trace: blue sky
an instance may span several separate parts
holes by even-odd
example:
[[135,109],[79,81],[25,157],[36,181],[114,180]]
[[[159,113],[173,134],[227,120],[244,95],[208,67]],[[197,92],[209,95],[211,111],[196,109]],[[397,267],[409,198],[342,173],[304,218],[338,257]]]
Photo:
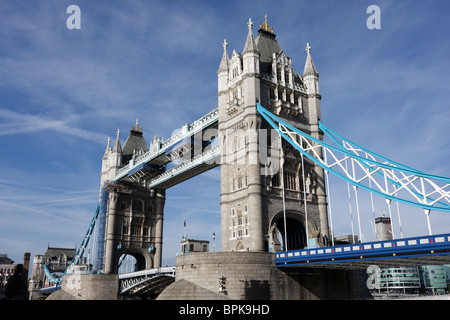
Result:
[[[48,246],[69,247],[79,246],[97,206],[102,158],[108,137],[115,138],[115,132],[120,128],[122,144],[137,117],[148,142],[156,135],[167,139],[174,130],[201,117],[217,106],[217,71],[222,54],[222,42],[226,37],[230,56],[233,49],[242,52],[247,34],[247,20],[252,18],[254,35],[266,13],[281,46],[292,60],[295,71],[302,73],[306,57],[305,44],[310,42],[312,56],[319,73],[323,122],[329,127],[365,147],[392,159],[429,173],[450,176],[449,102],[450,98],[450,22],[447,17],[450,4],[443,0],[417,1],[334,1],[328,0],[314,1],[82,1],[19,0],[0,2],[0,232],[0,251],[20,263],[24,252],[44,253]],[[215,169],[168,190],[165,211],[163,264],[172,264],[180,242],[185,218],[189,237],[212,240],[212,232],[217,234],[217,248],[220,249],[219,170]],[[336,235],[351,233],[345,184],[335,183],[331,191]],[[426,222],[423,211],[401,205],[402,230],[405,236],[427,234]],[[448,213],[432,212],[431,220],[433,233],[449,232],[450,220]],[[81,30],[68,30],[66,8],[73,3],[81,8]],[[378,5],[381,10],[381,30],[369,30],[366,26],[368,5]],[[361,212],[364,217],[372,216],[366,196],[361,196]],[[370,224],[366,221],[365,234],[370,241]],[[387,209],[382,200],[377,206],[381,212]]]

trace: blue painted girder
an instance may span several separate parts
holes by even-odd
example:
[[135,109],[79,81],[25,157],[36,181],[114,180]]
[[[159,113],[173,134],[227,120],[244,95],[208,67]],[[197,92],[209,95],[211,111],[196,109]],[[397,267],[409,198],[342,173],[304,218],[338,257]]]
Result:
[[[356,161],[369,168],[369,164],[388,170],[399,172],[417,177],[417,179],[437,179],[442,183],[446,183],[445,189],[450,186],[450,178],[428,174],[392,161],[387,162],[382,162],[355,154],[344,148],[337,142],[335,137],[329,135],[338,146],[332,145],[313,137],[284,121],[267,110],[257,102],[257,110],[262,116],[278,133],[282,137],[303,155],[327,171],[350,183],[355,187],[359,187],[375,194],[377,194],[386,199],[398,201],[419,207],[428,210],[437,210],[450,212],[449,191],[442,190],[446,195],[444,200],[435,201],[433,205],[433,200],[428,196],[424,196],[427,203],[414,201],[381,191],[364,184],[359,181],[350,178],[348,174],[344,174],[329,166],[322,159],[318,159],[293,141],[292,138],[281,130],[279,124],[292,132],[301,136],[321,147],[338,154],[342,154]],[[413,189],[408,189],[410,193],[423,198],[423,195]],[[320,127],[325,130],[326,135],[332,131],[320,123]],[[392,183],[401,186],[396,182],[387,178]],[[350,143],[350,141],[340,137]],[[377,170],[376,174],[381,174]],[[333,131],[332,134],[337,135]],[[379,157],[374,153],[370,153]],[[383,160],[388,160],[384,157]]]
[[376,265],[376,260],[414,258],[439,255],[444,256],[450,256],[450,234],[442,234],[438,235],[415,237],[400,239],[361,243],[319,248],[293,250],[276,253],[276,266],[280,267],[318,265],[318,264],[325,265],[372,260]]

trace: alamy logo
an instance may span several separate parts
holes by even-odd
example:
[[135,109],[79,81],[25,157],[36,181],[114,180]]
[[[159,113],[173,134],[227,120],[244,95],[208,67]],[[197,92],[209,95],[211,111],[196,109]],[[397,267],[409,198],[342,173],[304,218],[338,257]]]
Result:
[[77,290],[81,289],[81,278],[80,273],[75,271],[74,274],[70,275],[67,279],[67,288],[70,290]]
[[379,6],[375,5],[371,5],[367,8],[366,12],[367,14],[371,14],[368,18],[366,22],[366,25],[369,30],[377,29],[381,29],[381,10]]
[[75,5],[71,5],[67,8],[66,13],[71,14],[67,19],[66,24],[66,25],[69,30],[76,29],[81,29],[81,11],[79,6]]
[[368,278],[366,282],[368,289],[380,289],[380,280],[381,268],[375,265],[372,265],[367,268],[367,270]]
[[[259,129],[257,130],[245,129],[235,132],[231,132],[225,137],[216,129],[210,128],[201,133],[201,131],[192,136],[186,137],[181,141],[176,143],[171,149],[171,153],[173,164],[180,165],[197,159],[219,147],[226,151],[222,157],[203,161],[207,164],[228,164],[237,165],[242,164],[246,165],[257,164],[261,164],[260,174],[265,175],[273,175],[279,172],[281,166],[280,161],[282,144],[276,130]],[[252,158],[247,155],[251,144],[258,145],[258,158]],[[173,132],[171,136],[174,137],[182,133],[182,129],[178,129]]]

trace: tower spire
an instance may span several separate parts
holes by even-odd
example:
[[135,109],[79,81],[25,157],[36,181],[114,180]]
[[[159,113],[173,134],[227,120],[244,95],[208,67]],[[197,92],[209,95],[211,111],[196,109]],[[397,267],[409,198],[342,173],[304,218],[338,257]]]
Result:
[[257,52],[258,50],[255,41],[252,31],[253,22],[252,22],[251,18],[250,18],[247,24],[249,29],[246,41],[244,48],[243,53],[244,54],[248,52]]
[[119,138],[120,134],[120,129],[118,129],[117,132],[117,136],[115,144],[113,148],[114,153],[115,152],[120,152],[121,154],[122,150],[120,140]]
[[312,75],[318,77],[319,75],[317,71],[313,61],[310,53],[311,49],[311,48],[308,42],[307,45],[305,49],[307,53],[307,57],[304,69],[303,76],[304,77],[310,75]]
[[227,48],[228,44],[226,40],[225,38],[222,44],[223,48],[223,53],[219,68],[218,73],[223,71],[228,72],[229,58],[227,52]]
[[108,156],[112,149],[111,150],[110,142],[111,144],[111,139],[112,138],[108,137],[106,151],[105,149],[104,158],[106,158]]
[[268,16],[269,15],[265,14],[265,21],[264,23],[260,23],[260,30],[263,30],[269,33],[274,34],[273,29],[274,28],[269,26],[267,18]]
[[133,125],[131,131],[138,132],[138,133],[142,133],[142,127],[141,129],[138,125],[138,119],[136,119],[136,123],[134,127]]

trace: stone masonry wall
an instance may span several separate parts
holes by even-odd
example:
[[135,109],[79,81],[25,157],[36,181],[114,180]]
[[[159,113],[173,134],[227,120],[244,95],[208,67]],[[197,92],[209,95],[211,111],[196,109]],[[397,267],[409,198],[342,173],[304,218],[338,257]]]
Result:
[[[158,300],[221,300],[225,299],[240,300],[338,300],[346,299],[369,298],[369,294],[365,284],[364,274],[349,270],[338,270],[314,268],[287,268],[283,270],[275,266],[274,254],[262,252],[206,252],[204,253],[194,253],[178,256],[176,263],[176,281],[168,287],[159,295]],[[222,290],[219,286],[222,278]]]
[[[211,300],[227,299],[240,300],[269,300],[298,298],[299,285],[275,267],[273,254],[269,253],[247,252],[210,252],[208,253],[195,253],[178,256],[176,264],[176,281],[162,292],[158,299],[163,300],[188,299]],[[223,289],[219,290],[221,279],[223,277]],[[288,296],[287,292],[293,292],[293,296]]]
[[114,274],[105,275],[103,274],[76,274],[63,276],[61,283],[61,289],[51,294],[46,300],[117,300],[118,296],[118,275]]

